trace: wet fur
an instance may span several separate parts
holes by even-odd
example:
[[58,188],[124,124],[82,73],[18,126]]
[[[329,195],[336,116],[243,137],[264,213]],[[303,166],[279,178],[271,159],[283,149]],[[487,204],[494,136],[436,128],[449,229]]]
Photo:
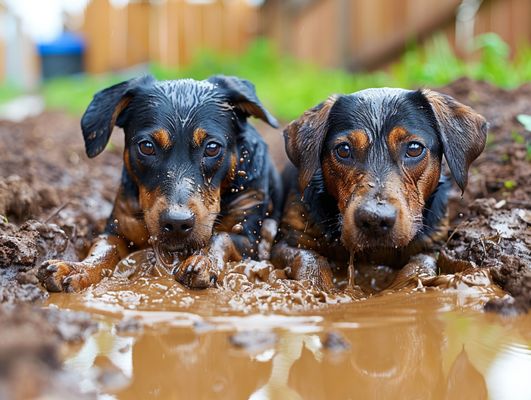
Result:
[[[250,82],[234,77],[216,76],[204,81],[187,80],[161,81],[148,76],[123,82],[97,93],[83,116],[81,124],[88,157],[94,157],[105,149],[115,124],[125,130],[124,164],[120,186],[113,210],[107,222],[103,236],[97,242],[99,250],[114,255],[103,264],[90,256],[82,262],[85,268],[62,268],[59,276],[53,262],[45,264],[44,280],[50,290],[78,290],[100,280],[102,269],[112,269],[118,260],[132,250],[147,247],[151,242],[176,252],[182,257],[181,266],[175,270],[177,279],[189,287],[198,288],[212,286],[224,262],[248,257],[257,259],[262,223],[267,218],[279,221],[282,195],[280,179],[269,157],[267,146],[255,128],[246,121],[249,116],[255,116],[276,127],[277,123],[257,98],[254,87]],[[183,208],[191,211],[195,217],[195,223],[191,234],[185,240],[162,235],[161,215],[169,210],[179,210]],[[222,144],[222,152],[219,157],[205,158],[202,150],[208,138]],[[156,156],[151,157],[143,155],[137,145],[147,138],[155,144]],[[90,270],[90,278],[74,285],[68,275],[77,275],[81,271]],[[115,238],[120,241],[120,248],[127,247],[126,251],[116,252]],[[233,226],[238,224],[239,232],[234,231]]]
[[[412,255],[428,250],[445,235],[448,193],[451,183],[441,172],[441,163],[444,156],[455,180],[462,190],[466,188],[468,167],[481,152],[485,145],[487,125],[484,118],[452,98],[429,90],[409,91],[398,89],[370,89],[349,95],[335,95],[305,113],[286,127],[284,134],[287,154],[295,167],[285,173],[287,200],[278,238],[279,243],[274,247],[272,260],[278,267],[287,268],[293,278],[316,277],[317,284],[332,280],[309,269],[325,269],[320,256],[327,256],[329,264],[343,267],[349,264],[349,254],[354,254],[355,260],[400,267],[406,264]],[[353,217],[360,204],[379,195],[393,205],[399,212],[392,234],[372,240],[356,230]],[[412,136],[426,144],[427,154],[417,165],[401,167],[400,154],[404,145]],[[340,165],[331,154],[334,144],[349,140],[355,153],[351,166]],[[292,249],[306,260],[307,266],[294,270],[290,262],[296,257]]]

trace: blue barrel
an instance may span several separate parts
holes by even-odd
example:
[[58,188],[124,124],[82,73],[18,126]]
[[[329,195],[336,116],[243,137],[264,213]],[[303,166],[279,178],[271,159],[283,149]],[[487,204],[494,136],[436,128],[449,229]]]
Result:
[[72,32],[65,32],[52,41],[38,43],[37,47],[41,62],[42,79],[48,79],[60,76],[78,74],[84,71],[83,62],[83,58],[85,50],[85,44],[82,37]]

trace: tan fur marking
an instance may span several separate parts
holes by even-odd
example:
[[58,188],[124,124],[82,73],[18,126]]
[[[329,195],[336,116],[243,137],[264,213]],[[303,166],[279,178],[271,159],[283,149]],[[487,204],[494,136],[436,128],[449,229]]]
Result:
[[112,117],[110,123],[109,132],[113,132],[112,131],[116,123],[116,121],[121,112],[126,108],[129,103],[130,103],[131,99],[130,97],[123,97],[119,102],[115,108],[114,113],[113,111]]
[[362,196],[366,191],[366,185],[364,183],[364,175],[362,172],[351,166],[348,167],[338,161],[335,157],[330,154],[326,154],[323,159],[322,168],[325,184],[329,193],[338,200],[338,207],[341,212],[344,212],[347,205],[352,196]]
[[195,147],[200,147],[207,136],[207,132],[203,129],[201,128],[197,128],[193,133],[193,143]]
[[425,202],[436,188],[438,184],[441,171],[440,163],[436,159],[432,159],[429,154],[425,158],[424,166],[417,181],[417,187],[423,198]]
[[135,178],[135,174],[132,173],[132,171],[130,159],[130,154],[128,149],[126,148],[124,152],[124,162],[126,169],[129,174]]
[[369,139],[367,135],[364,131],[359,130],[355,130],[355,131],[350,132],[347,136],[349,140],[354,148],[362,151],[366,151],[368,149],[369,143]]
[[154,139],[162,149],[166,150],[170,148],[171,148],[172,145],[171,136],[169,132],[163,129],[161,129],[156,131],[151,135]]
[[194,214],[196,218],[196,222],[193,234],[193,240],[201,245],[201,247],[206,246],[212,235],[215,220],[220,211],[220,188],[216,188],[212,190],[203,189],[200,193],[192,196],[188,201],[187,205]]
[[160,189],[156,189],[152,192],[148,191],[145,187],[140,185],[139,188],[139,199],[140,205],[144,213],[144,219],[151,235],[156,235],[159,229],[159,217],[162,212],[168,208],[167,199],[160,193]]
[[402,127],[394,127],[389,133],[387,139],[389,148],[394,155],[397,156],[399,152],[401,144],[410,136],[409,132]]
[[113,213],[114,218],[118,221],[117,227],[120,234],[129,242],[133,242],[138,247],[143,247],[146,245],[149,238],[149,234],[145,223],[143,220],[135,218],[135,213],[139,212],[139,205],[135,200],[127,198],[121,194],[119,194],[115,202]]

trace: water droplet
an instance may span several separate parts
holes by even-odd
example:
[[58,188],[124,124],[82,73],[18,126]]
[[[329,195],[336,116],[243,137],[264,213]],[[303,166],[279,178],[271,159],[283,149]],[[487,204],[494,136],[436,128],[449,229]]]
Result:
[[238,234],[242,232],[243,230],[243,225],[240,223],[238,223],[234,225],[231,230],[232,230],[233,233],[237,233]]

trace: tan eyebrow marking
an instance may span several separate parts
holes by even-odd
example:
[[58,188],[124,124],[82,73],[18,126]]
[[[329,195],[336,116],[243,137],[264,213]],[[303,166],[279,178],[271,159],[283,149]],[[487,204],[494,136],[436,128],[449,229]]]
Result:
[[368,148],[369,144],[369,139],[367,135],[364,131],[359,130],[355,130],[355,131],[350,132],[347,136],[354,147],[361,150],[365,150]]
[[172,143],[170,133],[163,129],[161,129],[156,131],[151,135],[154,139],[162,149],[166,150],[169,149],[172,145]]
[[388,145],[391,151],[395,153],[397,153],[399,150],[400,143],[403,142],[406,138],[410,136],[409,132],[402,127],[395,127],[389,132],[388,137]]
[[199,147],[201,146],[203,142],[207,135],[206,131],[205,130],[201,128],[197,128],[193,133],[193,142],[194,146]]

